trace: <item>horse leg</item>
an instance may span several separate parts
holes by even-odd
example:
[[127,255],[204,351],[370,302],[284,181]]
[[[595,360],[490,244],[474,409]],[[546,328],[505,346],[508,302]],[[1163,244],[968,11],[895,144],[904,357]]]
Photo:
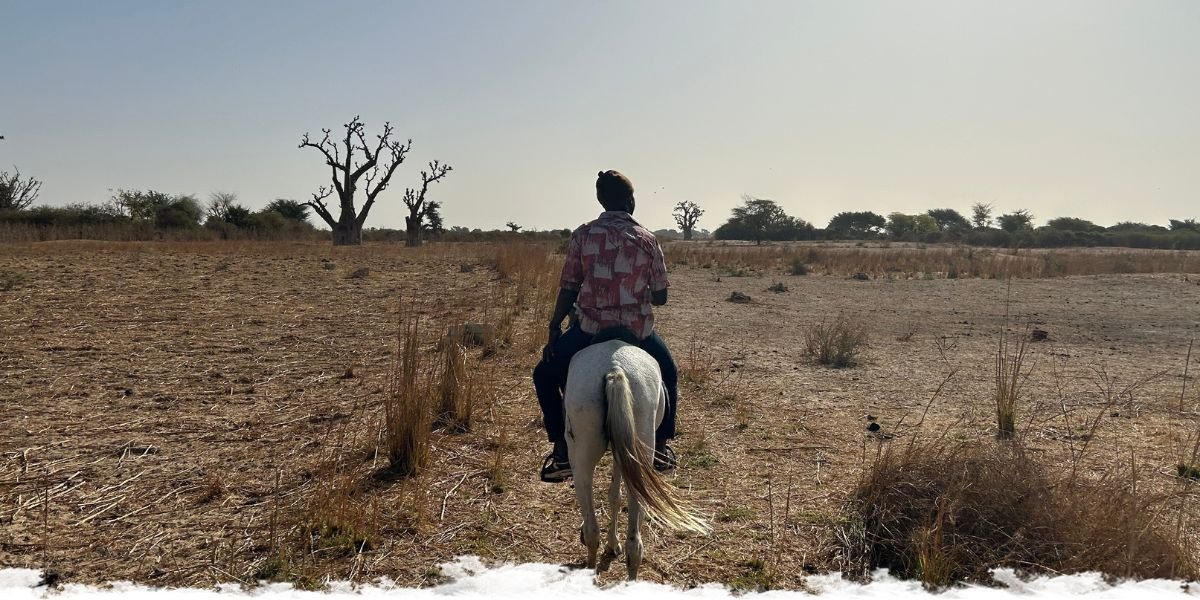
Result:
[[640,535],[641,522],[643,513],[639,501],[631,494],[628,498],[628,526],[626,540],[626,553],[627,579],[631,581],[636,580],[643,555],[643,547]]
[[582,514],[581,539],[587,549],[587,559],[586,566],[591,569],[595,569],[597,564],[597,557],[599,542],[599,529],[595,512],[592,491],[592,475],[591,471],[584,473],[576,472],[573,465],[573,474],[577,499]]
[[621,500],[620,492],[621,484],[621,475],[618,469],[614,468],[608,494],[610,517],[610,525],[608,533],[608,538],[606,550],[606,554],[611,557],[615,557],[619,555],[621,551],[621,547],[617,532]]
[[576,428],[574,436],[568,435],[569,453],[575,485],[575,490],[582,517],[581,534],[582,542],[587,548],[587,568],[596,569],[599,543],[599,528],[595,511],[593,493],[593,482],[594,472],[604,448],[599,427],[597,427],[594,435],[579,436],[583,432]]

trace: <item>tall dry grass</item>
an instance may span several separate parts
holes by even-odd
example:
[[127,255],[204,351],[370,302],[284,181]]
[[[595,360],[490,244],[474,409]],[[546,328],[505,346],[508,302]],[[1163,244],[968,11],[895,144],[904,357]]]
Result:
[[562,258],[552,255],[553,246],[545,243],[509,242],[492,246],[490,261],[499,275],[513,284],[515,295],[513,302],[519,309],[530,305],[537,307],[551,304],[558,287],[558,276],[562,263]]
[[453,432],[460,433],[469,431],[473,409],[471,391],[473,380],[467,374],[466,354],[462,345],[456,341],[445,344],[442,353],[442,364],[438,387],[438,398],[439,402],[435,424]]
[[812,272],[830,275],[849,275],[865,273],[874,277],[915,278],[982,278],[986,279],[1033,278],[1124,273],[1200,273],[1200,252],[1188,251],[1124,249],[1034,249],[1010,250],[961,246],[843,246],[831,244],[779,244],[764,246],[725,244],[669,243],[664,247],[669,264],[718,269],[754,269],[765,272],[801,274]]
[[1023,385],[1029,374],[1026,364],[1028,336],[1028,329],[1024,336],[1017,336],[1015,340],[1007,331],[1002,330],[999,334],[994,373],[995,389],[994,401],[996,414],[997,434],[998,439],[1012,439],[1016,434],[1016,413],[1021,400]]
[[514,339],[519,329],[524,335],[525,343],[523,351],[533,352],[541,348],[547,340],[547,324],[556,300],[563,258],[553,253],[555,247],[550,243],[513,241],[499,244],[488,244],[481,259],[492,266],[507,286],[492,303],[500,311],[495,323],[503,338]]
[[430,433],[433,418],[430,369],[421,360],[419,319],[414,318],[401,322],[397,337],[397,353],[390,376],[387,395],[384,400],[384,425],[383,438],[391,471],[398,476],[413,476],[421,473],[429,463],[430,443]]

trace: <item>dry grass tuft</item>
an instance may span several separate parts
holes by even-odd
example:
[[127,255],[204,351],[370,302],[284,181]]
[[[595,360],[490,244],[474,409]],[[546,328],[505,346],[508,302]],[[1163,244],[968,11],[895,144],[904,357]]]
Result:
[[378,544],[380,533],[380,506],[366,491],[361,479],[350,473],[337,472],[329,474],[310,499],[306,512],[308,518],[301,529],[305,551],[309,555],[316,555],[326,558],[349,557],[368,551]]
[[852,321],[843,313],[831,322],[825,320],[807,330],[805,336],[805,353],[817,363],[837,368],[845,368],[854,366],[861,351],[868,344],[868,337],[864,325]]
[[1016,339],[1015,345],[1006,331],[1000,331],[994,372],[996,385],[995,398],[997,433],[998,439],[1012,439],[1016,433],[1016,412],[1021,399],[1023,382],[1028,379],[1029,373],[1025,366],[1027,351],[1028,332]]
[[709,379],[715,365],[715,358],[711,350],[707,348],[708,344],[702,343],[698,335],[693,334],[690,339],[686,355],[679,367],[680,380],[702,387]]
[[990,582],[990,569],[1006,567],[1033,573],[1073,573],[1096,570],[1111,576],[1141,578],[1189,578],[1197,574],[1191,557],[1171,530],[1165,511],[1169,496],[1144,491],[1133,465],[1092,480],[1074,480],[1054,472],[1015,443],[955,443],[943,439],[882,448],[849,501],[849,523],[838,529],[837,540],[848,568],[861,575],[875,568],[888,568],[893,576],[918,579],[931,588],[940,588],[959,581]]
[[439,404],[434,425],[442,428],[451,433],[465,433],[471,430],[474,401],[473,395],[476,379],[467,369],[467,357],[464,347],[456,341],[444,344],[442,364],[437,392]]
[[497,432],[491,441],[491,451],[488,457],[485,475],[487,479],[489,492],[500,494],[507,490],[510,474],[510,468],[507,464],[505,453],[509,443],[508,439],[509,435],[508,430],[503,427],[498,427]]
[[201,484],[200,496],[197,500],[197,504],[205,504],[224,497],[228,491],[227,487],[222,478],[216,474],[207,475]]
[[387,396],[384,401],[384,441],[391,470],[395,475],[406,476],[418,475],[429,463],[430,430],[432,423],[429,388],[429,372],[421,364],[419,348],[419,320],[414,319],[402,325],[397,335],[397,357],[392,369]]

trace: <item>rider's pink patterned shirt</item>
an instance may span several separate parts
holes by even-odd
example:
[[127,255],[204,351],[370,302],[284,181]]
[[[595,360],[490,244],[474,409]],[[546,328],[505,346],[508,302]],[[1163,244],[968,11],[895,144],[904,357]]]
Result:
[[606,211],[597,219],[578,228],[572,234],[560,282],[562,288],[579,291],[576,308],[582,330],[592,334],[610,326],[626,326],[643,339],[653,332],[651,293],[666,289],[669,285],[662,249],[653,234],[635,221],[630,214],[622,211]]

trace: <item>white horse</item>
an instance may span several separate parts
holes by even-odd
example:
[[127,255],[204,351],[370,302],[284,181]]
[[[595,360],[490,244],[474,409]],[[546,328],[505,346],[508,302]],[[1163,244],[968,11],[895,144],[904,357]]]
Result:
[[617,338],[592,345],[577,353],[571,361],[564,394],[566,438],[577,500],[582,514],[581,541],[588,549],[587,568],[596,569],[599,533],[593,498],[593,479],[596,466],[611,444],[614,457],[614,468],[608,495],[611,520],[606,549],[608,557],[616,557],[622,552],[617,535],[621,482],[625,481],[628,498],[628,518],[626,558],[628,580],[635,580],[644,554],[640,533],[643,512],[651,519],[673,529],[707,533],[708,525],[689,511],[675,495],[675,489],[652,468],[655,432],[665,413],[667,396],[657,362],[643,350]]

